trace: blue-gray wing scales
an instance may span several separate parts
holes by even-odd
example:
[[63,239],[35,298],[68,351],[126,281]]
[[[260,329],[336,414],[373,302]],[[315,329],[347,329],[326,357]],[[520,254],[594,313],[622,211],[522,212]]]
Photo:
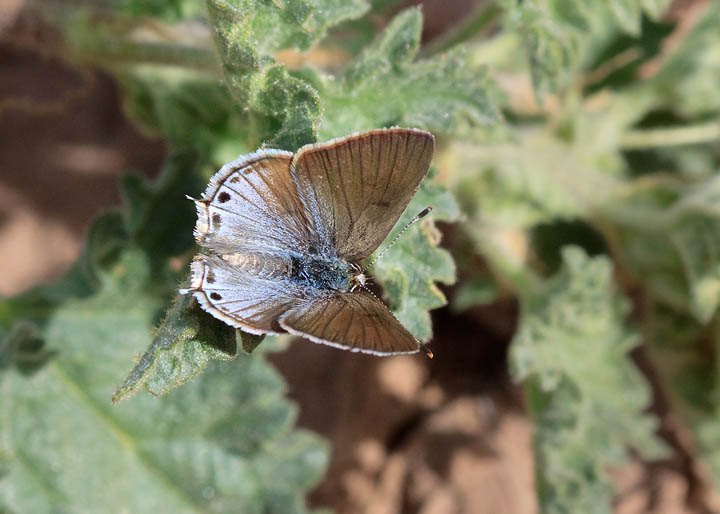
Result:
[[204,309],[216,318],[230,325],[254,334],[277,334],[286,332],[277,321],[282,315],[300,303],[304,297],[303,292],[287,280],[266,278],[248,272],[242,268],[229,263],[219,256],[207,255],[198,255],[193,261],[191,267],[191,283],[189,288],[180,292],[192,293]]
[[218,254],[229,253],[246,250],[253,251],[260,250],[274,252],[291,251],[306,251],[317,236],[305,210],[290,170],[293,153],[276,150],[260,150],[223,166],[211,179],[201,199],[196,201],[198,218],[194,233],[199,244]]
[[290,169],[293,153],[276,150],[260,150],[225,165],[213,176],[201,199],[196,200],[198,218],[194,233],[201,250],[191,265],[191,285],[182,292],[192,293],[206,311],[230,325],[257,334],[284,332],[277,319],[303,297],[302,291],[283,272],[283,259],[288,260],[287,252],[306,252],[311,245],[317,245],[315,231],[307,216]]

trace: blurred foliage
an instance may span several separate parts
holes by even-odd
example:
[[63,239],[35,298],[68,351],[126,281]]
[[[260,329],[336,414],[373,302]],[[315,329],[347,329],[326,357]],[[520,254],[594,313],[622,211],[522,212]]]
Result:
[[624,327],[628,304],[613,289],[610,261],[605,257],[588,258],[578,247],[566,246],[563,251],[563,268],[532,295],[524,299],[521,326],[513,341],[512,360],[516,377],[526,380],[527,406],[537,428],[534,435],[537,463],[538,496],[546,512],[611,512],[612,489],[609,478],[603,475],[607,466],[621,466],[628,461],[627,445],[646,458],[658,458],[664,454],[664,447],[653,434],[657,428],[656,420],[644,411],[650,399],[649,387],[626,354],[640,339]]
[[[417,224],[374,266],[373,275],[399,319],[424,342],[432,336],[429,312],[447,302],[437,283],[453,284],[456,264],[482,260],[479,273],[458,269],[461,280],[450,299],[456,312],[514,295],[523,307],[510,358],[515,377],[524,381],[528,410],[534,424],[538,495],[541,512],[611,512],[614,490],[606,471],[628,461],[628,450],[650,460],[671,452],[656,434],[658,419],[649,411],[650,388],[628,351],[642,344],[663,394],[691,430],[716,482],[720,487],[720,442],[718,308],[720,304],[720,36],[720,4],[691,1],[669,10],[669,0],[500,0],[479,5],[433,40],[422,41],[423,11],[389,0],[171,0],[77,3],[61,9],[41,3],[41,12],[63,32],[65,55],[80,65],[102,66],[121,84],[124,109],[145,133],[167,139],[170,150],[164,169],[154,184],[130,175],[122,180],[125,207],[99,216],[90,228],[84,253],[63,279],[0,303],[0,375],[3,382],[0,459],[0,507],[19,512],[88,512],[110,500],[120,509],[231,512],[303,512],[305,492],[320,478],[328,453],[317,437],[293,428],[294,408],[284,397],[284,385],[262,356],[275,343],[235,333],[177,294],[193,252],[194,211],[184,195],[196,196],[221,164],[264,145],[294,151],[306,144],[386,125],[414,126],[434,131],[438,144],[432,172],[393,231],[430,203],[434,214]],[[434,220],[456,222],[463,244],[443,250]],[[143,394],[114,408],[108,403],[116,385],[115,401],[144,389],[162,399]]]
[[506,11],[506,24],[509,29],[516,31],[521,35],[527,52],[530,70],[537,96],[541,99],[546,93],[568,85],[574,78],[584,59],[588,59],[598,43],[604,43],[618,29],[636,37],[640,35],[642,16],[646,14],[654,19],[660,18],[671,0],[610,0],[603,2],[588,0],[498,0]]

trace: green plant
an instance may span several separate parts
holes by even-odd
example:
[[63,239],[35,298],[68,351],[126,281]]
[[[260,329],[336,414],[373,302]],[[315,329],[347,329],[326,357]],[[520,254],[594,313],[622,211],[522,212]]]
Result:
[[[717,386],[717,343],[717,309],[720,302],[720,228],[717,174],[720,127],[720,8],[714,2],[696,8],[690,23],[662,17],[669,1],[619,0],[608,2],[545,0],[484,2],[456,26],[421,48],[422,11],[411,7],[390,17],[393,0],[226,0],[151,2],[125,0],[102,12],[83,4],[57,11],[44,4],[43,13],[63,32],[65,55],[77,63],[103,66],[121,83],[127,113],[145,132],[166,137],[171,148],[160,179],[150,185],[131,174],[123,179],[124,208],[101,215],[91,226],[83,255],[63,280],[0,302],[0,361],[2,365],[0,505],[13,512],[96,511],[109,502],[133,512],[168,506],[187,512],[303,512],[305,492],[320,479],[329,453],[319,437],[294,428],[294,408],[284,397],[283,383],[262,356],[282,344],[249,337],[218,323],[176,292],[193,251],[193,206],[183,195],[198,193],[218,166],[263,144],[294,151],[303,144],[393,124],[426,128],[439,136],[437,164],[398,225],[428,204],[436,205],[432,218],[414,226],[373,271],[397,317],[422,341],[432,337],[429,311],[446,303],[437,283],[453,284],[456,268],[431,219],[458,223],[461,242],[450,249],[458,263],[482,256],[486,268],[462,267],[454,301],[456,310],[510,296],[519,298],[522,314],[511,352],[512,370],[525,387],[528,411],[534,423],[538,497],[542,512],[610,512],[614,490],[605,468],[628,462],[628,447],[644,458],[655,459],[672,452],[656,434],[658,418],[647,411],[651,389],[627,352],[642,344],[666,393],[692,431],[715,479],[719,481]],[[377,35],[367,20],[369,10],[389,21]],[[142,394],[113,408],[109,400],[122,400],[143,388],[162,400]],[[628,290],[642,299],[631,317]],[[197,22],[208,29],[190,37],[185,30]],[[124,383],[134,354],[145,352]],[[180,271],[169,263],[181,257]]]

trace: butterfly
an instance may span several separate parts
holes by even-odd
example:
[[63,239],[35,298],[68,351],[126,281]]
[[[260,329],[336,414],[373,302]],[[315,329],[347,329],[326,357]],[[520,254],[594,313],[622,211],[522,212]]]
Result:
[[434,135],[421,130],[394,127],[366,132],[302,147],[295,153],[272,149],[261,149],[226,164],[212,177],[201,199],[195,201],[198,219],[193,233],[202,251],[192,260],[190,287],[179,292],[194,295],[203,309],[219,320],[253,334],[290,334],[339,348],[378,355],[424,352],[433,356],[394,316],[384,303],[367,288],[361,262],[372,254],[388,235],[426,176],[434,151]]

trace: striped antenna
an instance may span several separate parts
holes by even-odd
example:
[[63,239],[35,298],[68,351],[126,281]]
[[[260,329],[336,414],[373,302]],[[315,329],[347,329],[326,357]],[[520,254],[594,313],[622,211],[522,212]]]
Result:
[[[412,225],[427,215],[433,210],[433,206],[428,206],[409,221],[385,248],[367,265],[361,270],[359,274],[363,273],[382,257],[397,241],[404,232]],[[419,348],[431,359],[435,356],[428,346],[415,338]],[[363,289],[376,298],[378,297],[363,284],[357,284]],[[393,312],[388,307],[388,310],[393,317],[397,320]]]
[[364,272],[368,269],[384,255],[397,241],[400,237],[410,226],[418,221],[427,215],[433,210],[433,205],[427,207],[408,222],[403,228],[383,250],[362,269],[360,273]]

